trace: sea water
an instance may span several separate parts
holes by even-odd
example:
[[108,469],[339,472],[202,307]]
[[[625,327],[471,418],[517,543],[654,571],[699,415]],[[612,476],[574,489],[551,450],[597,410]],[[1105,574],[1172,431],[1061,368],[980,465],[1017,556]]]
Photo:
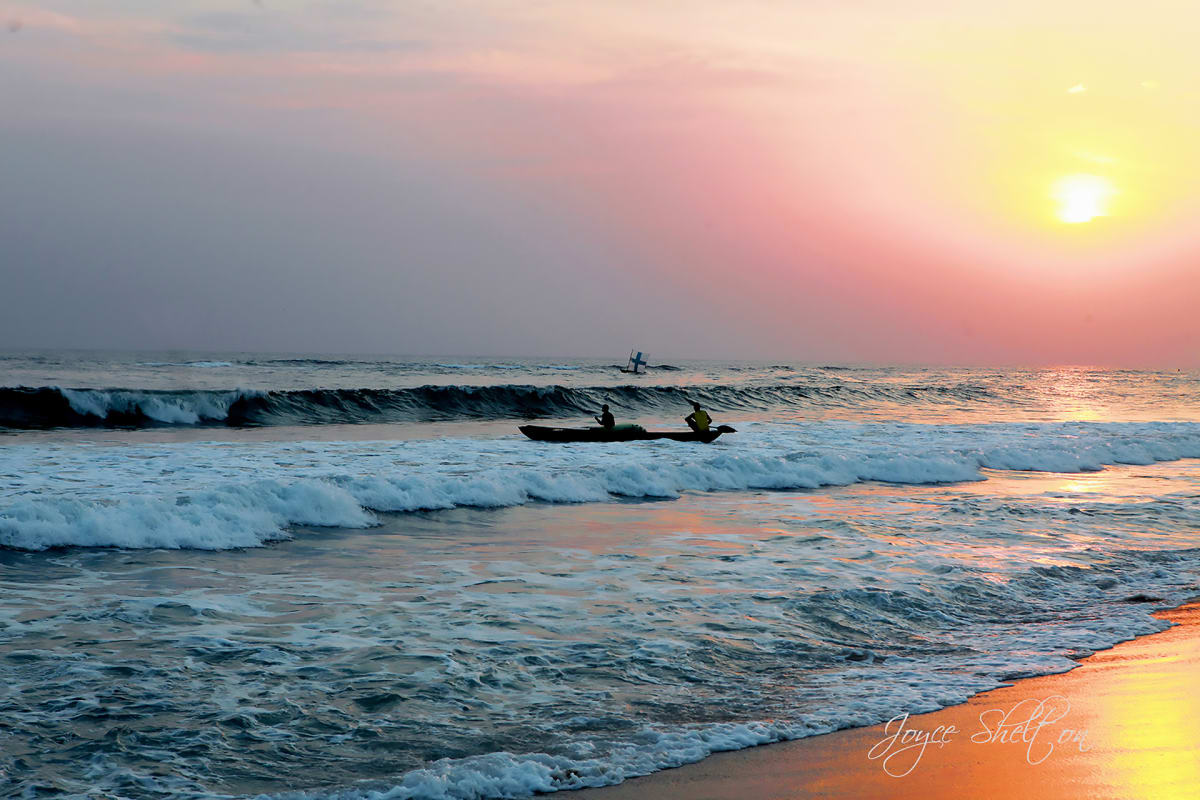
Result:
[[[607,784],[733,749],[931,710],[1020,676],[1068,670],[1077,656],[1162,627],[1149,611],[1200,594],[1200,375],[1175,371],[939,369],[769,363],[671,363],[632,377],[607,360],[438,358],[194,353],[17,353],[0,360],[0,795],[156,798],[247,797],[496,798]],[[739,431],[709,444],[667,442],[553,444],[528,441],[515,430],[526,419],[584,426],[606,401],[620,420],[679,429],[693,399]]]

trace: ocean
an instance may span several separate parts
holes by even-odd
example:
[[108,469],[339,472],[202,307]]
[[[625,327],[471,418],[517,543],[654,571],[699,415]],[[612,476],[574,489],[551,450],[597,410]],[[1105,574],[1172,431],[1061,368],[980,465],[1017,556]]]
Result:
[[[728,750],[867,724],[947,705],[1020,676],[1067,671],[1081,655],[1164,627],[1149,612],[1200,595],[1200,373],[1089,368],[989,369],[670,361],[634,377],[608,359],[437,358],[208,353],[21,352],[0,356],[0,796],[144,798],[509,798],[617,782]],[[527,441],[516,427],[531,419],[584,427],[606,402],[620,421],[681,430],[693,399],[738,431],[708,445],[665,441],[563,444]]]

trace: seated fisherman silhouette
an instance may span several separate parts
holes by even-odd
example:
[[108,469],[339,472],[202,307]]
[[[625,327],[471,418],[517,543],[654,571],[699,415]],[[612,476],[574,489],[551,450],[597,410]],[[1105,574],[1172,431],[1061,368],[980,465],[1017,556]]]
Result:
[[594,417],[603,428],[611,430],[615,425],[615,419],[613,415],[610,411],[608,405],[604,404],[602,407],[602,414]]

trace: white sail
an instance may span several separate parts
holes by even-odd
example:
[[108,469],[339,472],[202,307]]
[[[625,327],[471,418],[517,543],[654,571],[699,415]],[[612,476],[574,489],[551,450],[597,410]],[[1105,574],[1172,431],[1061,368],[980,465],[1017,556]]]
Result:
[[637,351],[631,350],[629,360],[627,365],[622,371],[637,374],[645,371],[647,360],[642,351]]

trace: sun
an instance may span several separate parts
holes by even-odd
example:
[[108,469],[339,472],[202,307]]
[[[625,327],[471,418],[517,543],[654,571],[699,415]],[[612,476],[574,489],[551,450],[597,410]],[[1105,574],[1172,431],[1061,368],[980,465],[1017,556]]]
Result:
[[1054,183],[1051,195],[1057,203],[1057,218],[1066,224],[1077,224],[1090,222],[1097,217],[1106,216],[1110,199],[1117,193],[1116,187],[1106,178],[1091,174],[1073,174],[1061,178]]

